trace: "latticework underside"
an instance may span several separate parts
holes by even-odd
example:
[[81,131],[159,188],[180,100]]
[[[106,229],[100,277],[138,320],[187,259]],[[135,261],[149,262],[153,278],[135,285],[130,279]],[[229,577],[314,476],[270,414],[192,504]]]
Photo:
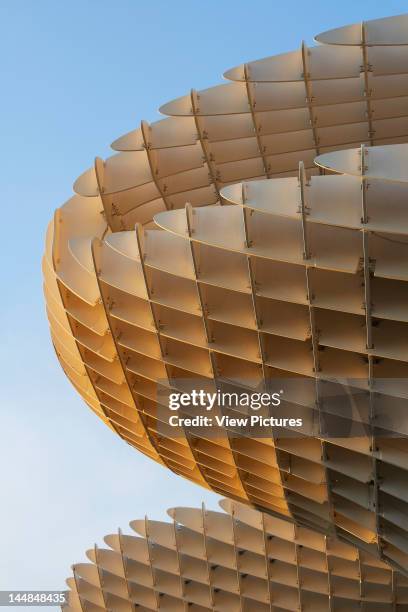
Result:
[[[74,184],[77,194],[57,211],[48,233],[44,267],[46,301],[55,349],[66,374],[93,410],[128,443],[190,480],[275,515],[342,537],[406,571],[408,567],[406,419],[402,419],[408,368],[408,275],[407,148],[408,126],[408,17],[400,17],[337,30],[317,38],[326,44],[249,64],[226,73],[231,82],[169,103],[161,110],[173,116],[124,136],[113,144],[121,152],[87,172]],[[264,379],[301,377],[313,383],[311,394],[290,399],[306,416],[314,406],[320,413],[320,383],[341,378],[365,393],[363,422],[376,423],[377,430],[343,439],[301,433],[295,440],[280,435],[255,440],[244,433],[209,439],[186,430],[173,431],[157,419],[157,383],[192,377],[210,381],[250,381],[254,388]],[[399,435],[381,435],[384,429]]]
[[301,610],[305,612],[350,612],[354,610],[372,612],[401,612],[408,607],[408,579],[368,554],[336,540],[261,513],[225,499],[222,504],[229,514],[189,508],[178,508],[168,511],[174,523],[143,520],[130,522],[138,536],[127,536],[120,532],[104,537],[109,549],[95,547],[86,553],[91,562],[73,565],[74,578],[68,579],[69,601],[63,611],[99,612],[110,610],[125,612],[160,610],[164,612],[200,611],[239,612],[277,612]]

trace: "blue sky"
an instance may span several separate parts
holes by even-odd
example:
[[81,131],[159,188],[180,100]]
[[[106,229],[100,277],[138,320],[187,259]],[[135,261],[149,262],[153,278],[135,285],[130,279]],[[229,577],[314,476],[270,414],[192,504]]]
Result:
[[314,35],[329,28],[407,11],[405,1],[354,1],[330,2],[210,0],[205,2],[120,0],[24,0],[2,0],[0,4],[0,49],[3,91],[0,100],[2,123],[1,173],[2,179],[1,299],[2,343],[0,371],[3,377],[0,411],[0,589],[62,589],[71,563],[84,559],[84,550],[109,532],[145,514],[162,519],[166,508],[173,505],[198,505],[204,499],[209,507],[216,507],[217,497],[175,476],[130,448],[111,432],[91,413],[67,382],[52,352],[44,309],[40,266],[45,228],[55,209],[70,196],[72,183],[81,172],[92,164],[95,155],[109,156],[109,142],[138,125],[140,119],[156,120],[158,106],[194,87],[199,89],[218,83],[224,70],[237,64],[297,48],[302,38],[311,43]]

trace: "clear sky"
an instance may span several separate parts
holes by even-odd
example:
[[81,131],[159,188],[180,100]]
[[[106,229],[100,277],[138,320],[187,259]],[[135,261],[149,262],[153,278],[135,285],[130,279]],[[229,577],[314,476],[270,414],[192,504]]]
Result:
[[1,120],[2,234],[1,242],[1,322],[0,491],[0,589],[62,589],[72,562],[84,560],[84,551],[105,534],[145,514],[162,519],[166,508],[173,505],[198,505],[204,499],[209,507],[216,507],[218,497],[172,474],[132,449],[111,432],[88,409],[65,378],[55,358],[49,337],[43,302],[40,264],[45,228],[55,209],[70,196],[72,183],[79,174],[93,163],[95,155],[108,156],[110,141],[136,127],[142,118],[152,121],[159,117],[156,110],[161,104],[190,90],[218,84],[224,70],[237,64],[297,48],[303,38],[311,44],[314,35],[329,28],[407,11],[406,1],[336,1],[212,0],[201,1],[159,0],[0,0],[0,53],[2,68]]

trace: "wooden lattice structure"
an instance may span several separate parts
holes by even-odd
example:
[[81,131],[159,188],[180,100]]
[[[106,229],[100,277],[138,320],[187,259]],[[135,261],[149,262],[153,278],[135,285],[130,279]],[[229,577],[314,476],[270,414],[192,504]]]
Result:
[[[160,109],[171,117],[126,134],[112,145],[119,152],[83,174],[74,184],[76,195],[57,210],[48,230],[43,266],[48,316],[55,349],[65,373],[91,408],[123,439],[155,460],[195,482],[274,515],[343,539],[405,571],[408,567],[407,503],[408,421],[404,416],[408,374],[408,171],[408,17],[402,16],[343,28],[317,36],[320,45],[241,66],[225,73],[230,82],[173,101]],[[347,438],[301,433],[293,439],[278,434],[266,439],[226,434],[213,440],[184,429],[175,432],[158,422],[157,385],[191,377],[212,381],[252,381],[254,388],[264,380],[300,377],[310,383],[310,393],[290,399],[299,411],[321,410],[320,386],[343,378],[365,398],[361,420],[376,427]]]
[[365,610],[369,612],[403,612],[408,606],[408,579],[382,562],[351,546],[251,509],[225,499],[222,504],[229,514],[191,508],[176,508],[168,511],[174,522],[142,520],[130,522],[137,535],[124,535],[121,531],[104,537],[109,548],[95,547],[87,552],[90,562],[73,565],[73,576],[67,580],[70,591],[65,611],[101,612],[108,609],[123,612],[162,610],[168,612],[203,612],[208,610],[224,612],[277,612],[301,610],[305,612],[349,612]]

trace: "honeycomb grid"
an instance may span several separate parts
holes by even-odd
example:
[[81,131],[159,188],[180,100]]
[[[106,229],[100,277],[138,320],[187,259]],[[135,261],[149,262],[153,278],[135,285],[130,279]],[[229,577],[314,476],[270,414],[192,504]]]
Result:
[[[133,447],[192,481],[270,514],[342,539],[406,572],[408,559],[406,470],[408,466],[405,411],[408,350],[408,250],[407,175],[408,16],[401,16],[339,29],[316,37],[322,45],[247,64],[226,72],[229,82],[170,102],[160,109],[170,117],[127,134],[112,144],[119,154],[97,162],[75,182],[75,195],[57,211],[48,231],[43,265],[45,294],[53,344],[64,371],[79,393],[104,422]],[[275,432],[269,439],[226,433],[215,439],[184,429],[174,432],[158,416],[158,388],[161,383],[200,378],[207,384],[252,382],[254,389],[264,380],[299,378],[310,383],[308,395],[291,399],[306,414],[315,407],[321,415],[321,387],[333,380],[346,380],[365,395],[362,421],[376,422],[376,432],[335,439],[300,431],[295,440]]]

